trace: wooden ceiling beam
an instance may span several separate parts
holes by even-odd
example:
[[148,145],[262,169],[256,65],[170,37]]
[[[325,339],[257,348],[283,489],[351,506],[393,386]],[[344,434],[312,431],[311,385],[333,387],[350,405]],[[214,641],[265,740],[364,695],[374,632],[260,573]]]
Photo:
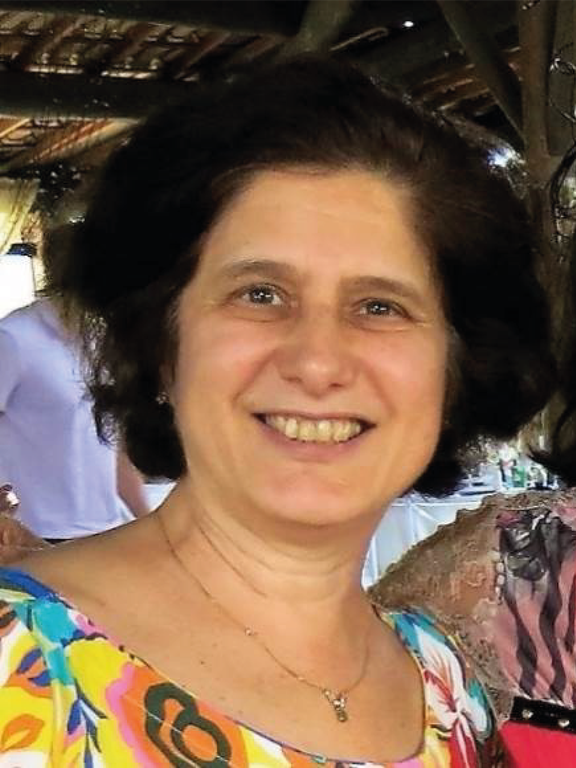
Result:
[[8,20],[12,29],[18,34],[22,28],[27,28],[29,20],[28,14],[26,11],[22,12],[19,8],[12,8],[6,9],[7,13],[4,15],[3,20]]
[[[276,35],[287,38],[295,36],[300,29],[307,4],[305,0],[184,0],[40,0],[0,0],[0,11],[48,13],[94,16],[163,24],[180,24],[188,26],[218,29],[251,34]],[[412,0],[408,3],[380,2],[362,3],[348,26],[350,34],[355,34],[369,27],[396,26],[408,19],[413,20],[416,24],[427,21],[437,13],[432,3]]]
[[30,64],[39,58],[44,54],[48,54],[55,50],[66,36],[67,36],[82,23],[82,18],[61,17],[54,20],[47,29],[43,31],[41,35],[25,46],[17,57],[10,63],[18,69],[24,69]]
[[[482,95],[462,101],[458,106],[458,114],[470,119],[483,116],[489,113],[502,115],[501,110],[495,104],[492,96],[487,90]],[[515,131],[512,130],[507,120],[502,116],[501,121],[504,124],[498,128],[498,133],[519,152],[523,149],[518,143],[518,137]],[[494,126],[490,126],[489,130],[494,130]],[[509,130],[509,136],[504,132]]]
[[[440,98],[444,95],[452,92],[456,89],[469,85],[471,83],[477,83],[478,81],[470,70],[460,70],[453,73],[453,78],[444,80],[442,83],[432,84],[426,89],[421,91],[418,95],[419,100],[425,103],[429,103]],[[483,87],[487,89],[486,85],[482,83]]]
[[24,126],[29,122],[28,118],[22,118],[0,117],[0,140],[8,137],[11,133]]
[[428,0],[405,0],[401,2],[363,2],[346,27],[346,33],[352,35],[361,33],[367,29],[382,27],[389,29],[399,29],[407,22],[412,22],[415,28],[428,23],[439,17],[438,7]]
[[5,173],[26,167],[45,164],[73,156],[104,141],[108,141],[130,131],[134,124],[130,121],[115,121],[102,119],[75,124],[53,131],[43,138],[34,146],[21,152],[0,167],[0,173]]
[[332,43],[336,42],[341,31],[349,21],[357,5],[357,0],[309,0],[299,29],[296,35],[286,42],[281,51],[281,55],[284,56],[328,49]]
[[0,0],[0,11],[34,12],[94,16],[166,24],[180,24],[193,27],[203,27],[258,34],[276,34],[287,37],[296,34],[299,28],[304,4],[296,0],[241,0],[218,0],[214,3],[203,0],[161,0],[44,0],[40,3],[36,0]]
[[149,114],[152,109],[184,98],[194,86],[155,80],[133,80],[99,77],[91,78],[73,75],[48,75],[5,71],[0,73],[0,114],[8,116],[35,117],[126,118],[140,118]]
[[[424,69],[437,62],[442,58],[462,51],[462,45],[452,32],[446,21],[441,16],[437,19],[405,31],[394,39],[387,40],[380,46],[359,58],[359,62],[386,80],[405,82],[415,70]],[[486,21],[486,29],[491,34],[499,34],[513,26],[515,22],[514,16],[511,18],[506,6],[496,3]]]
[[189,50],[185,51],[182,55],[175,59],[168,65],[166,74],[176,79],[184,77],[194,65],[213,50],[217,48],[228,39],[231,33],[221,30],[214,30],[204,36],[200,42]]
[[520,137],[522,137],[522,100],[520,82],[491,35],[484,29],[481,19],[474,16],[468,0],[437,0],[446,20],[450,26],[454,34],[459,40],[479,75],[484,81],[507,118]]
[[415,70],[407,80],[407,84],[412,94],[417,95],[437,86],[441,87],[443,83],[451,78],[456,74],[461,75],[468,72],[472,69],[472,65],[464,55],[455,53],[444,59],[436,62],[423,69]]
[[482,81],[474,80],[457,85],[446,90],[442,93],[437,93],[432,97],[426,101],[426,105],[436,110],[449,110],[455,107],[460,103],[467,100],[475,99],[490,93],[486,84]]
[[104,57],[89,62],[85,68],[85,74],[96,75],[112,66],[126,57],[131,56],[138,52],[154,28],[153,24],[141,22],[136,24],[130,28],[124,39],[115,42],[109,49]]
[[113,137],[107,137],[85,149],[82,149],[79,153],[75,153],[72,159],[73,164],[83,172],[88,172],[96,168],[101,167],[108,158],[110,154],[124,142],[129,134],[124,134],[120,133]]
[[264,55],[281,44],[281,39],[276,36],[265,36],[257,39],[237,50],[227,58],[224,64],[225,68],[233,68],[239,65],[247,64]]
[[[455,55],[444,61],[439,62],[418,73],[418,77],[411,78],[409,82],[414,83],[410,88],[410,92],[416,96],[438,89],[452,85],[452,80],[465,76],[470,77],[474,65],[464,56]],[[520,54],[519,48],[515,47],[504,52],[509,65],[514,69],[518,67]]]

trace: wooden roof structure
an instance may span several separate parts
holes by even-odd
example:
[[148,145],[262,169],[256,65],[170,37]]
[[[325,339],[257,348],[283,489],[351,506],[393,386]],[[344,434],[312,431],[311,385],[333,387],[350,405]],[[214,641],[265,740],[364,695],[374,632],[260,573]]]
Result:
[[576,0],[0,0],[0,178],[39,179],[41,194],[37,202],[42,215],[51,216],[59,199],[85,179],[152,109],[180,99],[199,83],[254,63],[264,66],[276,57],[304,51],[329,51],[335,56],[358,62],[367,70],[404,89],[425,104],[449,114],[457,113],[490,129],[524,153],[529,171],[543,190],[554,167],[576,135]]
[[443,111],[463,114],[517,142],[521,119],[521,94],[519,80],[518,3],[513,0],[161,0],[83,0],[0,0],[0,175],[23,176],[31,171],[72,162],[82,172],[98,165],[108,153],[150,109],[181,97],[198,82],[258,60],[264,64],[276,56],[291,52],[322,49],[359,62],[388,81],[403,86],[424,102]]

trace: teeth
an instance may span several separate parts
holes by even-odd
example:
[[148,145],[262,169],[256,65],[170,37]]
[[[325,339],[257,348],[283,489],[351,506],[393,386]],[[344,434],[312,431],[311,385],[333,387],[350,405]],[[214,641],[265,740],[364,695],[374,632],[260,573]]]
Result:
[[[283,431],[286,436],[292,439],[297,439],[298,435],[299,428],[297,419],[293,418],[288,418],[285,422],[285,428],[279,427],[280,431]],[[283,420],[283,417],[276,417],[280,420]]]
[[299,427],[297,438],[298,439],[305,442],[310,442],[315,441],[316,435],[316,424],[313,422],[305,420],[300,422]]
[[345,442],[358,435],[363,429],[357,420],[347,420],[325,419],[319,420],[301,419],[294,417],[287,417],[279,415],[265,416],[266,423],[292,440],[298,440],[304,442],[310,442],[327,443],[334,442],[338,443]]

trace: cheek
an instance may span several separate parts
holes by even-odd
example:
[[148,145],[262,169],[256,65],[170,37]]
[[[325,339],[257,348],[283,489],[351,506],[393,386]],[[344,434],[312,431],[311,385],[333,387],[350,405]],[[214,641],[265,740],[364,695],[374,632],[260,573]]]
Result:
[[422,408],[427,407],[433,410],[437,409],[440,418],[443,407],[446,384],[447,356],[447,346],[442,336],[435,338],[408,337],[408,335],[398,333],[389,335],[372,353],[374,375],[383,394],[391,403],[408,406],[414,405],[415,409],[413,415],[416,420],[422,413]]
[[221,398],[226,394],[233,396],[240,393],[249,385],[272,352],[273,342],[266,326],[242,327],[241,323],[218,322],[216,318],[210,318],[195,325],[193,334],[184,329],[180,335],[180,344],[174,389],[175,402],[196,404]]

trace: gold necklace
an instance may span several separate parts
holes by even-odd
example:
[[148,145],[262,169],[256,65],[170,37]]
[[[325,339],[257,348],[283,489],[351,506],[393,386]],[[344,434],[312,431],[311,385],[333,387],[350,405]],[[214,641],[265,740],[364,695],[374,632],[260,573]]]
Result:
[[[286,673],[298,682],[319,691],[331,706],[338,722],[345,723],[350,719],[347,709],[349,695],[364,679],[367,669],[370,652],[370,645],[367,637],[363,662],[359,673],[350,686],[336,691],[327,687],[309,680],[289,667],[276,656],[257,632],[244,624],[219,601],[206,587],[196,574],[189,568],[178,554],[169,536],[160,513],[157,514],[162,533],[171,554],[183,571],[193,579],[204,596],[212,603],[233,623],[241,629],[246,636],[255,640],[273,661]],[[238,572],[234,567],[234,572]]]
[[[226,565],[230,570],[234,572],[239,579],[253,592],[259,596],[269,600],[270,596],[250,581],[242,572],[228,557],[222,550],[208,535],[198,521],[196,521],[196,527],[202,537],[208,545]],[[246,556],[245,552],[242,553]]]

